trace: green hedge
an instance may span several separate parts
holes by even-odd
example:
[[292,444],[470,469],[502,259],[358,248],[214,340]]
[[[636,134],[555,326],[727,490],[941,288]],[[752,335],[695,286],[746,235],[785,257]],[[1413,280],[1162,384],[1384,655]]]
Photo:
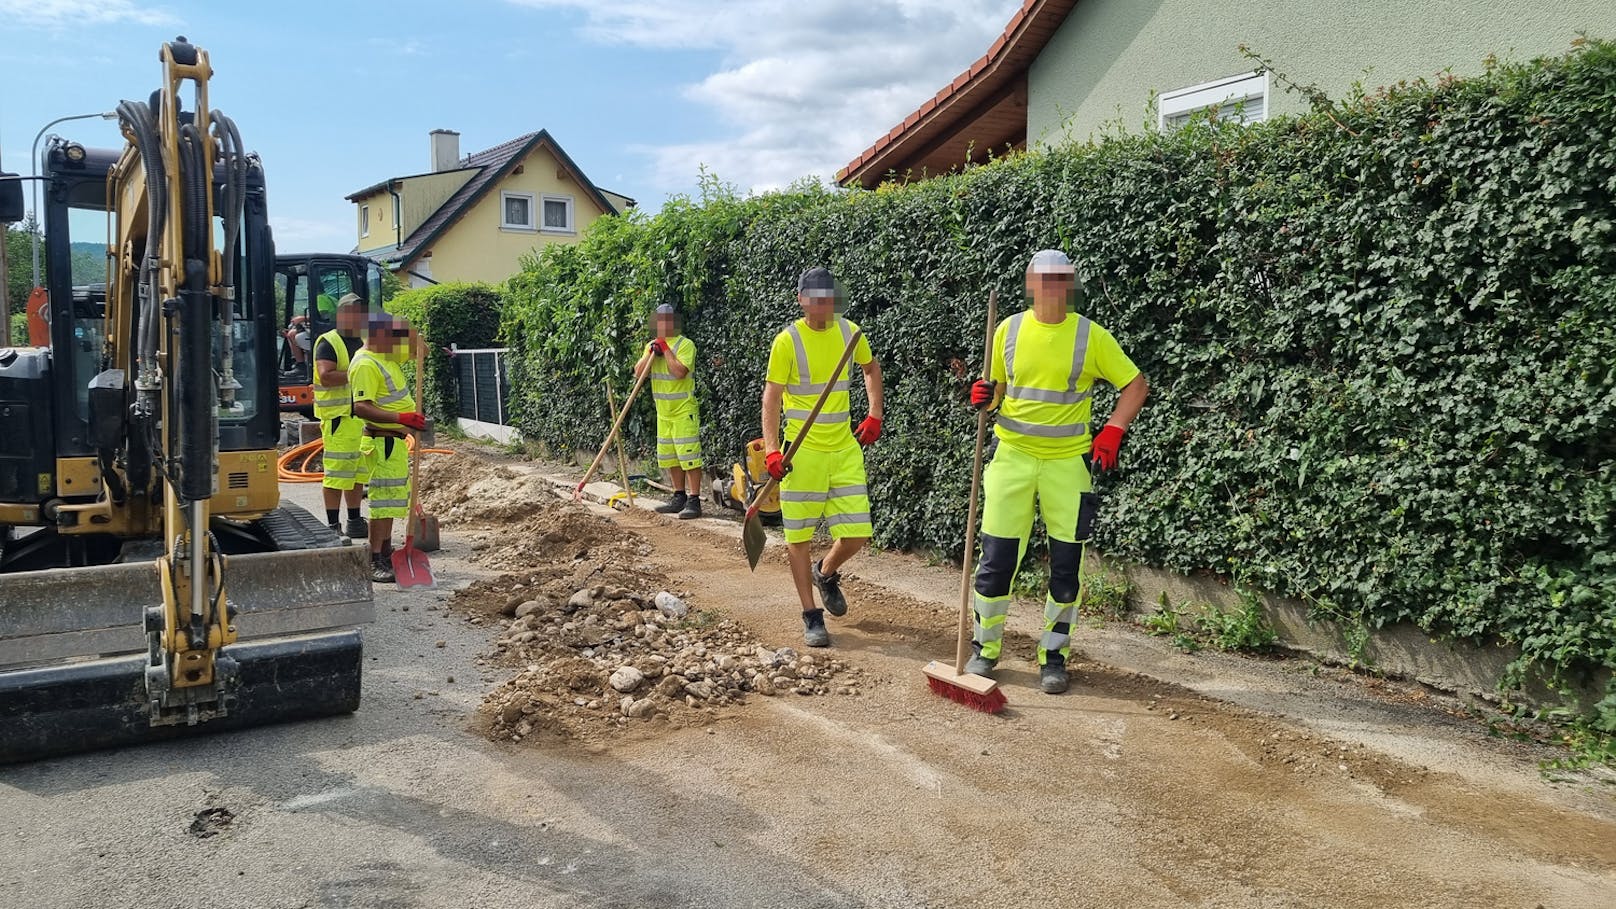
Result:
[[446,350],[452,345],[470,349],[495,346],[500,331],[501,313],[501,289],[488,283],[445,283],[399,292],[385,303],[387,311],[404,317],[420,328],[428,346],[424,411],[437,421],[451,421],[458,415],[456,370]]
[[[795,314],[794,279],[811,263],[833,267],[888,374],[887,435],[868,453],[878,543],[960,553],[972,420],[962,401],[979,361],[981,323],[990,288],[1016,310],[1027,256],[1046,245],[1070,250],[1092,292],[1084,310],[1115,333],[1152,380],[1155,392],[1123,449],[1124,471],[1107,477],[1101,543],[1109,553],[1183,572],[1214,572],[1311,603],[1318,613],[1374,626],[1408,619],[1437,634],[1519,643],[1526,655],[1519,667],[1573,682],[1616,662],[1616,136],[1616,45],[1595,42],[1564,58],[1495,69],[1476,79],[1400,86],[1308,115],[1242,128],[1209,124],[1017,157],[924,183],[849,194],[808,187],[742,200],[709,179],[700,201],[675,200],[659,215],[602,220],[577,246],[547,248],[510,282],[505,330],[517,353],[516,418],[523,432],[559,447],[593,449],[606,428],[601,382],[624,388],[651,307],[680,304],[695,342],[709,462],[727,464],[759,430],[759,394],[769,338]],[[1599,706],[1599,726],[1616,731],[1616,687]],[[638,420],[628,438],[647,445],[650,421]]]

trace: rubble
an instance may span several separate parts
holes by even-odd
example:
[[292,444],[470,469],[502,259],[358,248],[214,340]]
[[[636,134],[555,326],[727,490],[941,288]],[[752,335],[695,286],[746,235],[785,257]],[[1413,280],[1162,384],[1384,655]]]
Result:
[[[482,707],[486,733],[493,740],[519,742],[543,735],[571,740],[588,739],[656,723],[677,727],[706,723],[752,696],[850,694],[857,691],[856,672],[839,659],[799,654],[791,647],[770,647],[738,623],[706,610],[669,589],[668,580],[644,561],[649,548],[644,539],[577,505],[551,495],[529,500],[521,513],[513,514],[478,503],[480,480],[463,485],[464,499],[447,492],[434,509],[455,508],[464,519],[489,529],[476,534],[474,560],[498,564],[508,574],[473,584],[450,599],[451,608],[497,627],[492,663],[521,670],[490,693]],[[524,488],[492,470],[479,472],[509,488]]]

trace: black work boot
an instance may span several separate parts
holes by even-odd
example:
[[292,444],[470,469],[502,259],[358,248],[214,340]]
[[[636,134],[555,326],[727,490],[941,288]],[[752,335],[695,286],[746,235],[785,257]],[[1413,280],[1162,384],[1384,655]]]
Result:
[[388,583],[395,582],[396,578],[391,565],[391,561],[388,555],[380,553],[373,553],[371,557],[371,580],[376,583]]
[[1046,660],[1040,667],[1040,687],[1043,692],[1049,694],[1058,694],[1066,692],[1069,686],[1069,677],[1064,656],[1058,651],[1053,651],[1046,654]]
[[[670,514],[678,514],[686,508],[687,502],[691,498],[684,491],[680,491],[673,494],[669,502],[654,509],[655,513]],[[699,508],[699,499],[697,508]]]
[[832,616],[843,617],[847,611],[847,603],[839,587],[840,576],[839,572],[828,575],[821,573],[822,559],[812,565],[812,575],[814,584],[819,593],[824,607]]
[[687,495],[686,501],[683,507],[678,513],[679,520],[688,520],[702,517],[702,506],[700,496],[692,495]]
[[347,520],[346,529],[346,536],[355,540],[363,540],[368,539],[369,529],[368,521],[362,517],[352,517]]
[[825,624],[823,610],[816,609],[802,613],[805,627],[804,638],[806,645],[810,647],[830,647],[830,638]]
[[981,645],[973,640],[972,644],[973,654],[964,666],[965,673],[981,676],[985,678],[991,678],[997,663],[997,659],[989,659],[981,655]]

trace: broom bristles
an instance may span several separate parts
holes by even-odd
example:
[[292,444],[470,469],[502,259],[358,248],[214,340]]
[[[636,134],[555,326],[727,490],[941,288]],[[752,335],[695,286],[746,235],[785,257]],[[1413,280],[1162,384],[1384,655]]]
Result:
[[1007,699],[1003,693],[996,688],[986,695],[981,695],[932,677],[928,677],[928,684],[933,692],[977,711],[996,715],[1007,707]]

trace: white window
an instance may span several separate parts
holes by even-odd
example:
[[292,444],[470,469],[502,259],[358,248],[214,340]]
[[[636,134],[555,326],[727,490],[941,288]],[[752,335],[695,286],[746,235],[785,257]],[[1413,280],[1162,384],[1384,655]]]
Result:
[[508,230],[537,230],[535,222],[535,197],[531,194],[507,192],[501,192],[502,211],[501,228]]
[[1211,110],[1216,118],[1246,124],[1264,120],[1267,116],[1268,79],[1266,74],[1253,73],[1234,76],[1161,94],[1158,100],[1160,127],[1173,130],[1187,124],[1194,113]]
[[370,230],[369,205],[362,205],[360,208],[360,234],[361,238],[368,237]]
[[574,201],[572,196],[546,194],[542,197],[543,213],[543,231],[574,233]]

